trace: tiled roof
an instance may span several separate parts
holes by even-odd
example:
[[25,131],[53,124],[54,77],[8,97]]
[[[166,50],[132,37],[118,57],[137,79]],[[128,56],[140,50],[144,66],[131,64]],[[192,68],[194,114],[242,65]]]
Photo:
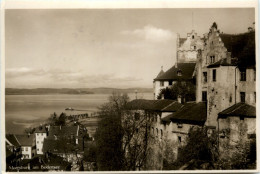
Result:
[[29,135],[15,135],[18,141],[21,145],[22,146],[33,146],[34,140],[35,140],[35,136],[33,135],[27,136]]
[[46,152],[48,151],[54,153],[68,153],[75,152],[75,150],[82,151],[83,151],[83,144],[82,139],[79,139],[79,140],[78,144],[75,144],[75,139],[69,140],[71,139],[64,138],[66,139],[61,139],[55,140],[50,138],[46,138],[44,141],[43,146],[43,151]]
[[231,116],[235,116],[252,117],[256,117],[256,107],[249,105],[245,103],[239,103],[235,104],[219,113],[218,116],[220,118]]
[[[155,78],[154,80],[159,80],[157,81],[166,80],[188,80],[192,79],[192,77],[195,67],[196,63],[178,63],[177,66],[178,67],[174,66],[168,70],[163,74],[160,76]],[[182,75],[180,76],[179,77],[177,73],[178,71],[180,70]]]
[[164,74],[164,71],[162,69],[157,76],[156,78],[157,78]]
[[162,109],[162,111],[167,112],[175,112],[180,109],[183,105],[180,103],[176,101],[172,101],[174,102],[171,102],[171,104]]
[[151,100],[139,99],[135,99],[137,100],[133,100],[127,103],[126,108],[126,109],[131,110],[148,110],[152,108],[153,104],[156,100]]
[[203,124],[204,124],[207,118],[207,109],[206,102],[198,102],[200,103],[192,102],[187,102],[189,103],[185,103],[182,108],[175,113],[171,114],[171,121],[175,122],[178,121],[190,123]]
[[235,34],[220,34],[220,37],[223,42],[225,47],[227,48],[228,52],[231,52],[231,56],[234,57],[238,58],[238,66],[241,67],[247,67],[254,66],[256,62],[255,61],[255,32],[253,31],[254,32],[250,32],[239,34],[233,35]]
[[211,68],[222,66],[236,66],[236,65],[233,61],[230,63],[228,63],[226,58],[224,59],[222,59],[214,63],[209,65],[209,66],[206,67]]
[[20,145],[16,138],[13,134],[8,134],[7,133],[6,138],[12,145],[16,146],[20,146]]
[[248,34],[250,33],[243,33],[241,34],[221,34],[219,35],[221,39],[224,44],[225,47],[227,48],[228,52],[231,52],[232,57],[238,57],[239,55],[247,44],[248,40],[250,38]]
[[152,110],[159,111],[163,111],[163,109],[164,109],[170,105],[174,103],[176,103],[176,101],[174,100],[165,99],[161,100],[155,100],[155,101],[151,109]]
[[149,110],[156,111],[169,112],[173,112],[175,111],[183,105],[174,100],[170,100],[166,99],[162,100],[154,100],[136,99],[138,100],[133,100],[127,103],[126,108],[126,109],[131,110]]
[[59,136],[64,136],[62,137],[70,136],[72,135],[77,136],[79,127],[77,126],[51,126],[49,131],[49,135],[48,136],[53,138],[54,136],[54,135],[58,137]]

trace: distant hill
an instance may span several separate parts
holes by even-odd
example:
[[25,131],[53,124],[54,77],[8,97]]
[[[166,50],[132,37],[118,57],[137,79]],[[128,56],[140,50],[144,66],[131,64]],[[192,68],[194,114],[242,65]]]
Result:
[[129,88],[125,89],[111,88],[84,88],[87,90],[94,93],[101,94],[111,94],[113,92],[128,93],[135,93],[136,89],[138,93],[153,93],[153,89],[151,88]]
[[130,88],[126,89],[108,88],[73,88],[75,89],[69,88],[59,88],[61,89],[53,88],[39,88],[31,89],[11,88],[6,88],[6,95],[37,95],[56,94],[95,94],[111,94],[112,92],[129,93],[133,93],[137,90],[138,93],[151,93],[153,92],[152,88]]

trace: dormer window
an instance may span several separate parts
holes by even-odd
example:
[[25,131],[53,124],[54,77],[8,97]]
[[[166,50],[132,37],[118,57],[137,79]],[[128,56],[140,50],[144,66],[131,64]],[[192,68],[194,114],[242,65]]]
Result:
[[180,70],[177,71],[177,76],[182,76],[182,71]]
[[211,65],[213,63],[215,63],[215,56],[210,56],[210,61]]

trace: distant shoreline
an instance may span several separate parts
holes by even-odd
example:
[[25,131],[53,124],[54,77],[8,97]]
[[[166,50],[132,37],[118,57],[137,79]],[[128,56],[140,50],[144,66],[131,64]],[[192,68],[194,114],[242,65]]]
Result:
[[12,88],[6,88],[5,91],[6,89],[5,95],[54,95],[52,94],[58,95],[62,94],[75,95],[95,94],[110,94],[114,92],[125,93],[133,93],[137,92],[138,93],[153,93],[153,89],[151,88],[129,88],[125,89],[111,88],[75,88],[77,89],[69,88],[62,88],[58,89],[54,88],[40,88],[30,89]]

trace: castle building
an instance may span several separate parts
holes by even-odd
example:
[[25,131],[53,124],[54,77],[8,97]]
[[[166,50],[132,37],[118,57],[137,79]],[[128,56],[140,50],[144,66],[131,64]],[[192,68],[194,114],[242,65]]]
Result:
[[164,89],[171,86],[178,81],[190,81],[194,80],[193,72],[194,72],[195,67],[197,59],[198,50],[204,49],[203,48],[203,41],[197,34],[193,29],[192,32],[187,34],[187,38],[180,38],[179,33],[177,36],[176,61],[175,65],[165,72],[164,72],[162,68],[161,70],[153,82],[154,94],[154,99],[157,99],[162,89]]
[[[205,37],[204,50],[199,51],[197,64],[196,67],[196,102],[207,101],[207,118],[206,125],[215,128],[217,127],[218,114],[224,110],[240,102],[249,104],[255,106],[256,99],[255,80],[255,62],[247,63],[241,63],[250,61],[246,54],[250,54],[255,52],[254,47],[249,47],[250,40],[254,40],[254,32],[250,32],[234,35],[220,33],[215,22],[210,29],[209,33]],[[250,59],[255,59],[254,57]]]
[[[216,23],[213,23],[209,31],[202,40],[193,30],[185,39],[177,37],[177,61],[175,65],[165,72],[161,70],[157,77],[153,80],[155,100],[157,98],[161,90],[172,85],[178,81],[186,82],[196,80],[196,101],[176,104],[177,101],[163,100],[139,101],[133,100],[130,104],[143,111],[144,115],[152,111],[153,120],[150,127],[150,135],[154,141],[152,144],[153,154],[149,159],[155,159],[149,161],[151,169],[162,169],[162,159],[170,159],[174,161],[178,158],[178,152],[186,143],[189,131],[194,127],[201,127],[205,126],[210,129],[214,129],[218,136],[218,144],[221,157],[228,159],[235,153],[242,149],[246,149],[245,146],[255,141],[256,135],[256,84],[255,49],[255,31],[251,27],[248,32],[239,34],[224,34],[219,31]],[[156,103],[164,108],[157,109]],[[171,105],[175,107],[166,112],[167,108],[171,108]],[[213,131],[207,132],[212,133]]]

